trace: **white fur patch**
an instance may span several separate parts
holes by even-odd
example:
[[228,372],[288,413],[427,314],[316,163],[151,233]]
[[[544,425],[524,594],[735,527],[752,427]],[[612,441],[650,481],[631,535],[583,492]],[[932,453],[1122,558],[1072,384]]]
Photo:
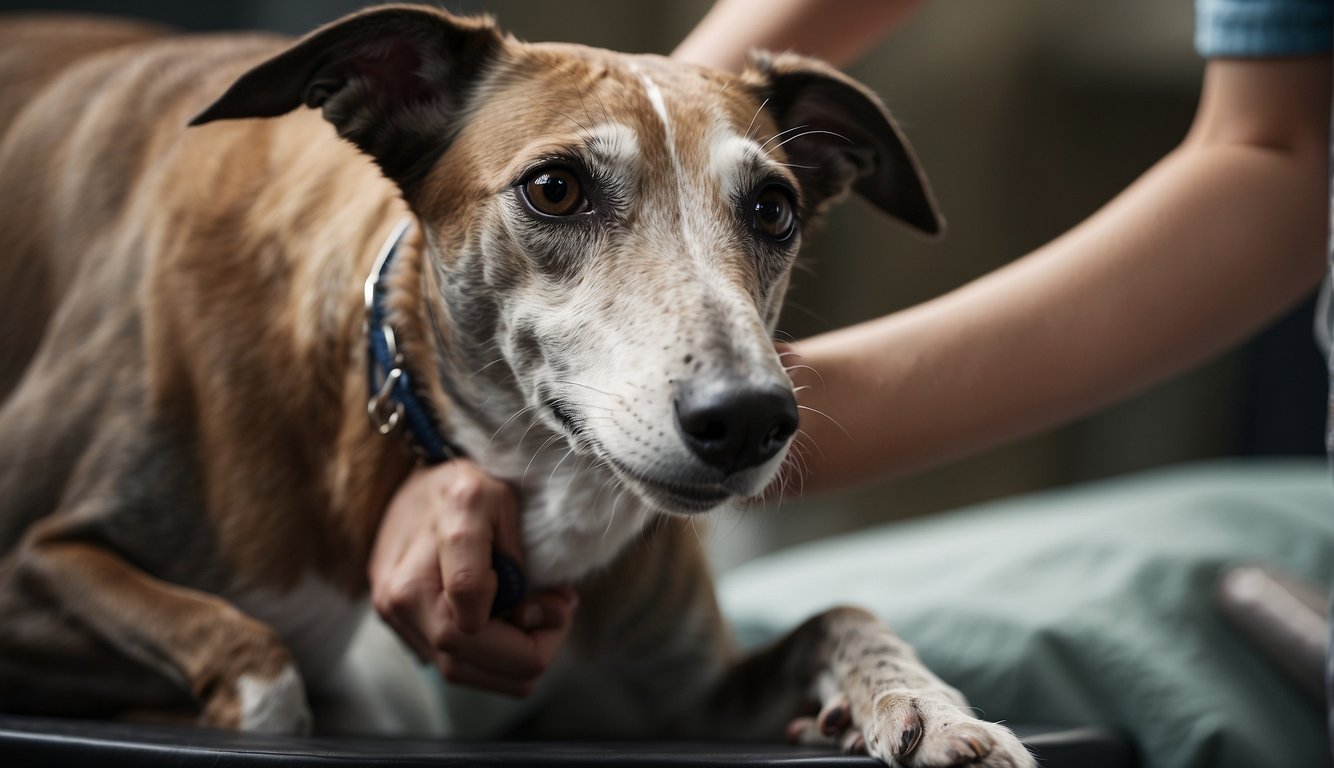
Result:
[[605,122],[594,126],[589,132],[590,136],[587,144],[590,151],[594,153],[600,162],[610,166],[614,172],[621,173],[638,168],[641,151],[639,141],[633,129],[621,123]]
[[720,182],[722,194],[727,198],[737,197],[744,192],[740,187],[746,169],[760,165],[764,157],[763,152],[759,144],[753,140],[729,131],[714,131],[709,149],[710,174]]
[[288,734],[308,734],[311,727],[311,715],[306,701],[303,682],[295,667],[288,665],[274,678],[266,680],[253,675],[242,675],[237,682],[239,700],[241,708],[240,729],[249,732]]

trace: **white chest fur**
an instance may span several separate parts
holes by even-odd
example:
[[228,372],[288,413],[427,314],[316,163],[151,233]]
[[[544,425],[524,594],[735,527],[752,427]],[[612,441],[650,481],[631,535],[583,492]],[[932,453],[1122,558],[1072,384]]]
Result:
[[539,454],[521,487],[522,503],[522,536],[526,559],[526,572],[531,583],[538,588],[572,583],[609,564],[622,549],[641,532],[653,513],[641,500],[602,472],[591,468],[591,460],[571,457],[561,462],[561,457]]
[[552,439],[550,435],[529,435],[529,429],[519,425],[513,428],[521,437],[513,444],[506,445],[489,434],[464,422],[454,435],[462,447],[494,476],[508,480],[519,489],[521,536],[525,559],[525,574],[532,587],[541,588],[572,584],[609,564],[643,529],[654,514],[638,497],[617,482],[596,458],[575,455],[564,440]]

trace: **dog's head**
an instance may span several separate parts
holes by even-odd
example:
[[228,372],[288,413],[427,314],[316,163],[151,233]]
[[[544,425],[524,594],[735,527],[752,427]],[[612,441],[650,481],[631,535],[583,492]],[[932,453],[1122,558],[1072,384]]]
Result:
[[795,396],[771,337],[804,229],[827,204],[852,189],[887,213],[930,235],[942,227],[934,203],[910,151],[879,101],[863,87],[820,62],[794,56],[758,57],[739,77],[680,64],[655,56],[633,56],[569,45],[529,45],[502,35],[488,19],[461,19],[421,6],[387,6],[335,21],[245,75],[195,121],[283,114],[303,104],[320,109],[341,135],[372,157],[401,190],[425,230],[451,340],[452,394],[478,412],[487,393],[472,390],[473,373],[486,367],[493,386],[500,370],[514,402],[579,451],[604,463],[619,480],[659,510],[694,513],[761,492],[776,474],[799,423]]

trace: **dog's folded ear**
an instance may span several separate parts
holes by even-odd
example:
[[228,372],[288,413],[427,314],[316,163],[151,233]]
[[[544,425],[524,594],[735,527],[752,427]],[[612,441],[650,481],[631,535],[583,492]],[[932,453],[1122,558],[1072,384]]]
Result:
[[418,5],[389,5],[357,13],[317,29],[280,54],[244,73],[220,98],[191,121],[192,126],[219,120],[283,115],[302,105],[320,109],[341,135],[375,159],[387,176],[407,192],[425,175],[456,132],[470,87],[496,58],[505,40],[490,18],[459,18],[437,9]]
[[820,61],[792,54],[772,55],[757,51],[751,58],[751,77],[758,76],[760,97],[782,131],[773,143],[782,145],[801,184],[805,209],[816,214],[851,188],[881,210],[928,236],[942,235],[945,226],[930,189],[912,151],[880,100],[862,85]]

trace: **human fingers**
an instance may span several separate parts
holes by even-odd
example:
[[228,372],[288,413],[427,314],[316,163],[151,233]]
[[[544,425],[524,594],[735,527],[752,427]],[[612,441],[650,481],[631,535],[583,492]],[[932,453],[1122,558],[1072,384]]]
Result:
[[493,618],[480,631],[470,634],[459,631],[456,623],[439,626],[440,633],[432,639],[434,648],[455,660],[476,669],[511,680],[521,681],[537,679],[549,667],[573,624],[572,619],[578,601],[573,592],[567,589],[544,592],[529,598],[516,608],[513,619],[520,624]]
[[434,623],[445,620],[445,612],[437,605],[443,598],[434,543],[430,538],[420,537],[406,547],[391,566],[382,566],[372,578],[372,604],[379,616],[395,631],[422,663],[432,661],[434,651],[427,637]]
[[430,468],[419,468],[411,472],[394,494],[386,508],[379,524],[368,563],[367,573],[372,589],[389,582],[394,576],[400,562],[409,546],[420,538],[425,527],[429,526],[432,509],[431,492],[436,481],[434,470]]
[[476,633],[488,622],[497,588],[497,576],[492,563],[493,548],[500,535],[498,528],[512,526],[517,530],[517,502],[509,486],[490,477],[470,461],[454,461],[449,465],[450,471],[442,476],[433,502],[438,508],[434,531],[441,584],[453,619],[463,633]]
[[439,653],[436,657],[436,665],[444,679],[451,683],[485,690],[521,699],[531,694],[537,683],[537,678],[527,679],[518,679],[480,669],[447,654]]

